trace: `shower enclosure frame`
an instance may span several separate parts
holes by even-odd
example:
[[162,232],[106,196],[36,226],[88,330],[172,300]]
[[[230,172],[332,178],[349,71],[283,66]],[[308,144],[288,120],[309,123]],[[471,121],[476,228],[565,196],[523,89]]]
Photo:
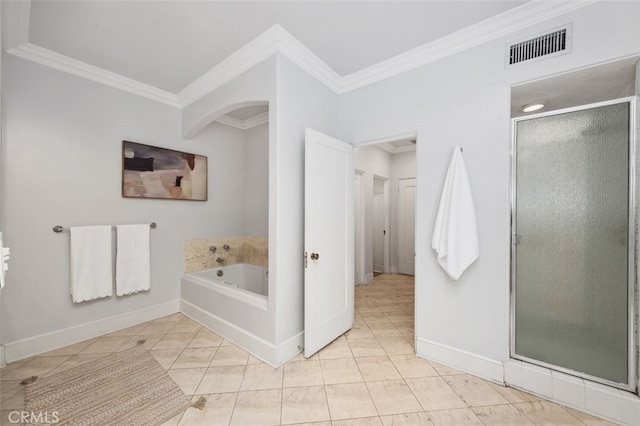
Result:
[[[640,122],[638,115],[638,96],[632,96],[536,114],[511,119],[511,136],[510,205],[511,222],[510,231],[510,358],[591,381],[638,394],[638,283],[636,279],[637,267],[637,251],[636,236],[638,231],[636,170],[637,158],[636,145]],[[622,103],[629,103],[629,183],[628,266],[628,354],[628,383],[619,383],[542,361],[516,354],[515,347],[516,289],[516,250],[518,239],[516,232],[517,226],[516,219],[516,184],[517,124],[523,121]]]

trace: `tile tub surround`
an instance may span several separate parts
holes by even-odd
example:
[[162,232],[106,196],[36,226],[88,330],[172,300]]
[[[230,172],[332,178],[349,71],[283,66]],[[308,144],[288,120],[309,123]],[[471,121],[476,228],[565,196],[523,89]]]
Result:
[[[184,263],[185,273],[198,271],[213,268],[220,266],[216,261],[217,256],[227,260],[226,265],[241,263],[245,263],[259,266],[268,267],[268,239],[264,237],[246,236],[235,236],[233,237],[226,237],[185,241],[184,246]],[[213,253],[208,249],[212,246],[217,247],[217,251]],[[227,250],[222,249],[225,244],[231,247]]]

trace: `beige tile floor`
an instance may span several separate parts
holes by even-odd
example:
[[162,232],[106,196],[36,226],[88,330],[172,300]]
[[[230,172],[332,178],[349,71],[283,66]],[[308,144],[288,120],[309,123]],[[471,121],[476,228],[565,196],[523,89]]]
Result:
[[414,283],[412,277],[386,274],[376,277],[372,285],[356,287],[355,327],[308,360],[299,355],[276,370],[181,314],[175,314],[13,363],[0,370],[1,425],[8,424],[8,413],[24,406],[24,389],[19,380],[33,375],[47,376],[134,346],[141,338],[146,340],[145,345],[183,391],[195,399],[204,394],[208,402],[203,410],[192,408],[167,422],[164,426],[187,425],[267,425],[312,424],[321,426],[417,425],[596,425],[609,423],[513,389],[503,387],[433,362],[416,357],[414,353]]

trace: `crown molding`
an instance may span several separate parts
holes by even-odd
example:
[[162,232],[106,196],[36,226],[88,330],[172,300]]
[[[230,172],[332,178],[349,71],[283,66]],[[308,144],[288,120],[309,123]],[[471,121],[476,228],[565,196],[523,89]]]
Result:
[[279,53],[288,58],[301,68],[309,73],[336,93],[340,90],[340,76],[322,60],[281,26],[276,24],[228,57],[215,67],[180,91],[177,96],[182,107],[186,107],[246,71],[262,62],[274,54]]
[[417,139],[417,132],[406,133],[372,140],[357,142],[352,145],[356,148],[371,146],[375,146],[391,154],[395,154],[405,152],[416,151],[416,145],[414,144],[410,146],[400,147],[396,147],[392,145],[392,142],[403,140]]
[[[403,73],[465,50],[603,0],[573,0],[567,1],[545,0],[532,0],[520,6],[439,39],[343,77],[338,74],[327,64],[281,26],[276,24],[229,56],[209,71],[175,94],[74,59],[27,42],[30,1],[2,2],[3,37],[7,31],[7,53],[138,95],[178,108],[184,108],[277,53],[281,54],[309,73],[337,94],[342,94]],[[16,18],[9,20],[9,28],[5,28],[8,18]]]
[[185,107],[198,100],[207,94],[248,70],[262,62],[277,52],[278,48],[278,25],[272,27],[233,53],[209,71],[188,85],[177,94],[177,97],[181,106]]
[[383,143],[375,146],[393,155],[396,154],[408,152],[413,152],[417,151],[415,145],[407,146],[396,147],[389,143]]
[[269,122],[269,115],[268,111],[263,113],[255,116],[248,119],[244,120],[245,129],[247,129],[258,126],[259,125],[264,124]]
[[266,112],[250,118],[245,120],[241,120],[227,115],[223,115],[218,117],[214,121],[237,128],[242,130],[246,130],[264,123],[268,123],[269,119],[269,114],[270,113]]
[[154,87],[123,76],[86,63],[35,45],[28,43],[15,48],[9,49],[7,53],[62,71],[141,96],[175,107],[180,107],[176,95]]
[[386,137],[369,140],[361,141],[353,143],[354,147],[360,147],[370,145],[376,145],[388,143],[400,140],[411,139],[417,139],[417,132],[409,132],[407,133],[399,134]]
[[244,121],[227,115],[222,115],[213,120],[213,121],[230,126],[236,128],[243,130],[245,129],[244,125]]
[[3,52],[19,46],[28,43],[30,13],[31,1],[27,0],[20,1],[0,1],[1,15],[2,46]]
[[301,68],[306,71],[329,88],[336,93],[341,93],[342,77],[337,73],[328,65],[303,44],[282,27],[278,25],[275,26],[278,36],[278,42],[277,51],[281,54],[289,59]]
[[434,41],[344,77],[336,73],[333,69],[281,26],[276,24],[237,51],[177,94],[182,107],[187,106],[274,54],[279,53],[286,57],[320,81],[337,94],[342,94],[403,73],[465,50],[581,8],[603,0],[575,0],[565,1],[543,0],[533,0],[520,6]]
[[346,76],[342,78],[339,93],[345,93],[400,74],[436,61],[468,49],[504,36],[595,3],[602,0],[579,0],[567,1],[533,0],[518,7],[502,13],[439,39]]

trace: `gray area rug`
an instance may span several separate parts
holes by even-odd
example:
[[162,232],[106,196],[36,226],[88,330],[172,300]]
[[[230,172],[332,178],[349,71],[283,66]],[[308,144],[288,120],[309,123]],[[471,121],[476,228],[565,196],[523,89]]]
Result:
[[[64,371],[49,377],[39,378],[27,381],[25,393],[25,410],[34,413],[47,413],[50,419],[55,414],[59,420],[56,425],[159,425],[192,406],[190,398],[186,396],[155,359],[143,346],[137,347]],[[204,400],[197,405],[203,405]]]

